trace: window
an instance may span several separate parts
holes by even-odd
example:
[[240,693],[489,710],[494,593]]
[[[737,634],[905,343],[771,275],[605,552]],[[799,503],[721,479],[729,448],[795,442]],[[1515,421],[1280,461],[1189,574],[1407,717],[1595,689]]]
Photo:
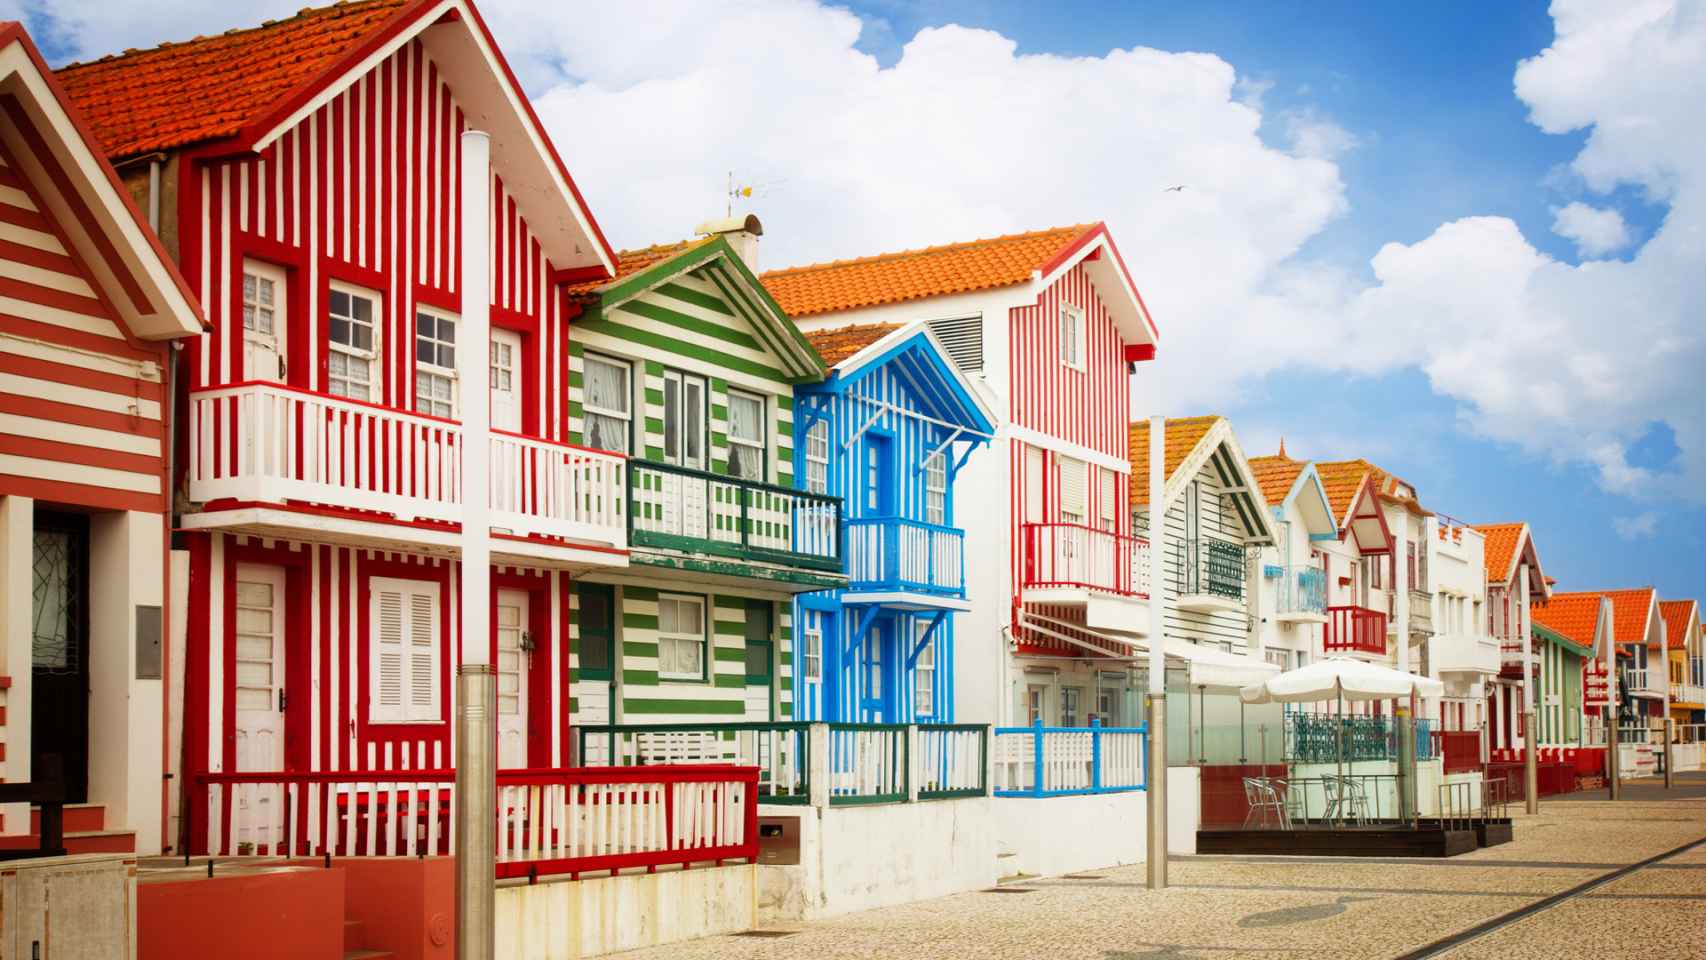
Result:
[[372,400],[379,350],[376,317],[379,312],[377,296],[350,288],[335,286],[331,289],[328,302],[328,335],[330,347],[327,391],[334,395],[366,401]]
[[457,320],[422,309],[416,313],[416,346],[415,411],[445,418],[454,418],[456,411],[456,364],[455,349]]
[[830,618],[822,611],[806,610],[802,635],[801,668],[801,680],[809,682],[821,680],[821,656],[824,621]]
[[[920,650],[915,664],[914,683],[914,713],[919,716],[934,716],[934,642],[924,644]],[[930,630],[930,622],[922,620],[915,620],[916,642],[921,641]]]
[[1086,479],[1087,466],[1084,462],[1063,456],[1056,459],[1059,489],[1061,521],[1083,525],[1086,520]]
[[432,723],[441,722],[440,689],[439,585],[434,582],[384,578],[370,580],[371,681],[370,702],[370,723]]
[[1097,692],[1096,715],[1105,726],[1114,725],[1119,725],[1120,715],[1121,691],[1116,687],[1100,686]]
[[1290,652],[1284,649],[1270,648],[1264,648],[1264,657],[1267,663],[1275,665],[1282,671],[1289,669]]
[[982,316],[969,317],[930,321],[929,325],[932,332],[942,344],[953,363],[963,372],[980,372],[984,369]]
[[764,422],[765,406],[763,398],[731,389],[728,399],[729,474],[734,477],[762,481],[765,477],[765,437]]
[[1026,699],[1027,725],[1035,725],[1043,719],[1045,704],[1046,687],[1034,684],[1027,685]]
[[661,679],[700,680],[705,677],[705,601],[702,597],[660,594],[658,601],[658,674]]
[[664,377],[664,432],[665,458],[667,462],[697,469],[704,469],[705,423],[705,398],[706,386],[704,378],[688,375],[675,371],[666,371]]
[[279,302],[279,285],[271,271],[258,268],[245,268],[243,280],[243,325],[245,330],[271,336],[275,331],[276,308]]
[[1079,687],[1062,687],[1060,691],[1061,697],[1060,715],[1062,727],[1076,727],[1080,725],[1080,706],[1083,689]]
[[820,420],[813,423],[806,433],[805,456],[805,464],[806,490],[811,493],[826,494],[829,463],[829,426],[827,421]]
[[1121,505],[1117,492],[1119,475],[1104,468],[1101,472],[1100,507],[1101,529],[1108,532],[1114,532],[1117,527],[1117,511]]
[[632,407],[631,368],[627,363],[587,354],[583,363],[583,406],[585,426],[584,442],[590,447],[621,453],[630,453]]
[[285,374],[282,346],[285,332],[285,271],[273,265],[255,261],[245,261],[243,265],[242,294],[243,353],[243,377],[250,379],[282,379]]
[[947,483],[947,470],[945,453],[938,451],[925,462],[925,503],[926,521],[931,524],[946,525]]
[[1084,368],[1085,341],[1084,312],[1075,305],[1063,302],[1060,307],[1061,361],[1066,365],[1080,370]]
[[1367,581],[1370,587],[1377,590],[1382,588],[1382,567],[1386,558],[1377,556],[1369,558],[1365,561],[1367,568]]
[[883,670],[882,643],[884,631],[873,629],[867,634],[865,668],[865,699],[870,702],[879,702],[883,697]]

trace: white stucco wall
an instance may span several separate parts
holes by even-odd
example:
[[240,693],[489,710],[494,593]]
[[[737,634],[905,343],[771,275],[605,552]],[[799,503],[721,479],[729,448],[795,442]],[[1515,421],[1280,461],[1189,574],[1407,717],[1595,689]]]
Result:
[[562,880],[500,885],[495,894],[496,955],[511,960],[564,960],[742,931],[757,926],[757,865],[739,865],[572,881]]
[[759,916],[765,922],[786,922],[813,919],[933,898],[990,886],[996,879],[997,823],[992,797],[910,803],[816,808],[761,806],[760,816],[800,816],[801,865],[793,866],[760,865],[758,879]]
[[136,608],[164,606],[164,533],[159,515],[131,511],[93,514],[90,525],[90,606],[89,801],[105,805],[107,828],[135,830],[135,852],[146,855],[161,852],[161,786],[163,782],[163,681],[159,678],[137,679]]
[[1050,876],[1143,862],[1147,843],[1147,793],[1140,791],[1118,793],[1044,798],[996,798],[995,806],[1002,856],[1000,873],[1004,875]]

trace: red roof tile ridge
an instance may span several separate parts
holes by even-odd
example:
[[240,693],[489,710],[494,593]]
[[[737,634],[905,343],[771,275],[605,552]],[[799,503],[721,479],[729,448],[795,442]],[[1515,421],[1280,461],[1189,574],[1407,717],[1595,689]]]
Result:
[[990,244],[1034,239],[1057,233],[1068,233],[1073,240],[1098,224],[1084,223],[1001,235],[971,240],[882,253],[861,257],[842,259],[782,268],[765,272],[761,276],[765,279],[803,274],[813,272],[927,256]]
[[169,50],[180,47],[271,29],[315,16],[335,12],[338,17],[360,12],[362,8],[377,6],[403,6],[407,0],[338,0],[334,3],[318,7],[304,7],[290,17],[265,20],[254,26],[231,28],[216,34],[203,35],[199,34],[187,39],[163,41],[151,47],[140,48],[132,47],[117,53],[108,53],[93,60],[68,62],[54,69],[57,74],[126,59],[130,57]]

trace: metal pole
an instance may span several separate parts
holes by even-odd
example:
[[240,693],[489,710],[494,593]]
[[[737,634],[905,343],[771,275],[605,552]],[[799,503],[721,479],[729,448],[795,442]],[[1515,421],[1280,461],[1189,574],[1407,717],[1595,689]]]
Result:
[[1416,794],[1416,770],[1417,764],[1415,735],[1411,707],[1407,700],[1394,700],[1394,723],[1398,739],[1399,819],[1406,822],[1413,821],[1417,813]]
[[1523,657],[1523,682],[1522,686],[1524,725],[1523,745],[1525,773],[1525,811],[1533,816],[1539,813],[1536,716],[1535,707],[1533,651],[1530,617],[1529,567],[1525,561],[1519,568],[1519,586],[1520,605],[1518,615]]
[[1618,722],[1615,706],[1608,706],[1605,711],[1608,718],[1606,728],[1608,785],[1610,799],[1614,801],[1620,799],[1621,789],[1619,762]]
[[1673,788],[1672,757],[1673,759],[1672,740],[1674,719],[1667,716],[1664,720],[1663,733],[1664,737],[1663,752],[1665,771],[1665,786],[1667,790]]
[[1151,890],[1167,887],[1168,822],[1167,817],[1167,753],[1164,634],[1166,594],[1163,559],[1165,550],[1164,443],[1165,417],[1150,418],[1148,477],[1149,501],[1149,616],[1148,727],[1150,740],[1147,803],[1148,828],[1147,847],[1147,885]]
[[468,131],[461,135],[462,167],[460,194],[462,255],[461,340],[458,367],[462,393],[462,549],[460,606],[462,642],[458,672],[455,812],[457,908],[457,956],[462,960],[492,960],[495,952],[495,829],[496,789],[495,724],[496,680],[490,651],[489,394],[489,299],[488,232],[490,143],[485,132]]

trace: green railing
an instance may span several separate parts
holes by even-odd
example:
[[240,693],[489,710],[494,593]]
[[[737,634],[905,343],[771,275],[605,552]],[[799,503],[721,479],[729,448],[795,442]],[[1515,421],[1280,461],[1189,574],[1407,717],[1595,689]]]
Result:
[[933,724],[918,726],[920,781],[917,794],[920,801],[982,796],[988,795],[988,770],[989,726],[973,724]]
[[845,724],[831,723],[829,727],[829,766],[830,778],[829,801],[832,805],[847,805],[904,802],[908,800],[910,789],[910,753],[906,724]]
[[629,546],[653,547],[779,563],[799,567],[838,572],[843,569],[841,499],[674,465],[633,459],[628,464]]
[[731,763],[759,767],[759,796],[764,803],[801,804],[810,803],[809,724],[804,722],[735,722],[601,726],[577,728],[576,766],[639,766],[673,764]]
[[1245,564],[1243,547],[1239,545],[1206,538],[1178,540],[1178,547],[1182,579],[1181,594],[1218,596],[1241,601],[1244,596]]

